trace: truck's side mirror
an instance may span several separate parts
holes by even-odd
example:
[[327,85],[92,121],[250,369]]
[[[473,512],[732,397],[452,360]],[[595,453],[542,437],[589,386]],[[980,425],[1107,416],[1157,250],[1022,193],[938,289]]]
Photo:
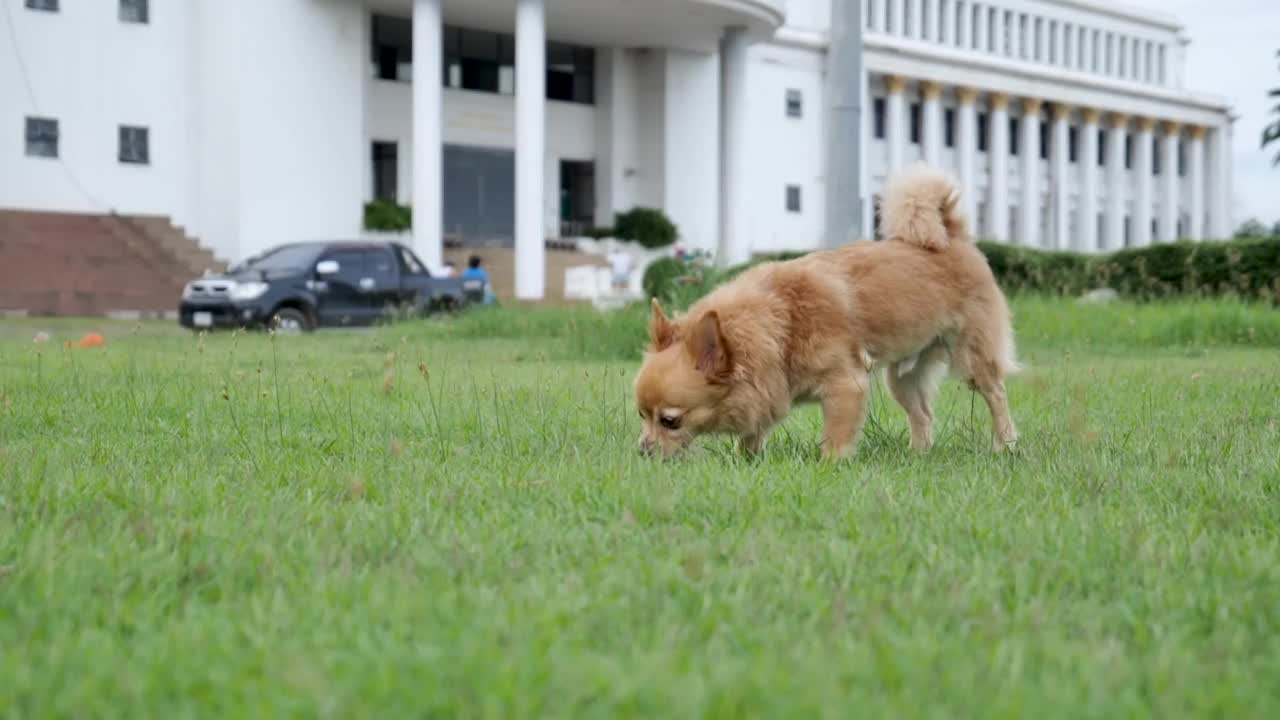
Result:
[[334,260],[323,260],[318,262],[315,269],[318,275],[332,275],[338,273],[340,269],[339,263]]

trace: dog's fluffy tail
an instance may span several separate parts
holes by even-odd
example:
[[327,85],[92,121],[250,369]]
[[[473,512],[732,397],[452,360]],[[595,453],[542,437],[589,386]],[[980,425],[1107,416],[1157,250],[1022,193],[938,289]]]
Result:
[[882,223],[885,239],[900,241],[932,251],[943,251],[953,243],[968,242],[970,238],[966,220],[960,205],[960,190],[952,180],[940,171],[922,164],[918,164],[901,172],[889,180],[882,210]]

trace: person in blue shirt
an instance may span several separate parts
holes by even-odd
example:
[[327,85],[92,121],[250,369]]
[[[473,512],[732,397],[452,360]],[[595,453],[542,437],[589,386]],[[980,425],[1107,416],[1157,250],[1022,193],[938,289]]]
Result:
[[465,280],[472,279],[482,281],[484,285],[484,303],[489,304],[494,302],[494,297],[491,290],[490,280],[487,271],[481,267],[482,260],[479,256],[474,255],[469,258],[467,269],[462,273],[461,278]]

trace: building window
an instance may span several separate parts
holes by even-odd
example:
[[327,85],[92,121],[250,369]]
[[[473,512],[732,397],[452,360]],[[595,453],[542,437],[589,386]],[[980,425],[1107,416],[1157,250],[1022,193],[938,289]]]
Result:
[[954,148],[955,144],[955,112],[954,108],[947,108],[944,112],[944,145],[948,148]]
[[149,5],[148,0],[120,0],[119,9],[119,18],[121,22],[139,24],[147,24],[149,21]]
[[875,139],[884,139],[886,136],[886,102],[884,97],[877,97],[873,99],[873,133]]
[[786,103],[785,107],[787,117],[798,118],[803,117],[803,100],[801,91],[797,89],[788,89],[786,92]]
[[119,162],[133,164],[149,164],[149,132],[147,128],[134,126],[119,126]]
[[909,139],[911,144],[919,144],[921,141],[921,107],[920,103],[912,103],[910,107],[910,134]]
[[409,19],[374,14],[372,18],[371,60],[373,65],[375,78],[385,80],[409,82],[412,77],[412,25]]
[[785,194],[786,210],[791,213],[801,213],[801,187],[797,185],[787,185]]
[[374,141],[372,145],[372,157],[373,199],[396,202],[398,197],[398,147],[396,142],[384,142]]
[[1048,160],[1050,152],[1050,123],[1043,118],[1034,118],[1039,124],[1039,137],[1040,145],[1039,154],[1041,159]]
[[977,114],[977,143],[979,152],[986,152],[988,148],[988,124],[989,122],[987,113],[983,112]]
[[1133,136],[1126,134],[1125,138],[1124,153],[1124,166],[1126,170],[1132,169],[1133,145]]
[[1008,118],[1009,122],[1009,149],[1011,155],[1016,156],[1019,154],[1019,135],[1018,131],[1020,118],[1016,116],[1012,116]]
[[881,239],[881,216],[882,204],[880,195],[875,195],[872,199],[872,238],[876,240]]
[[1158,138],[1153,138],[1152,145],[1152,169],[1153,175],[1158,176],[1161,174],[1162,170],[1161,164],[1162,160],[1160,149],[1160,143]]
[[1181,139],[1179,139],[1178,144],[1177,160],[1178,166],[1178,177],[1185,177],[1186,175],[1187,158],[1186,154],[1187,148],[1187,143]]
[[[515,49],[514,36],[447,26],[444,31],[446,87],[507,95],[515,93],[515,76],[514,61]],[[549,62],[547,70],[547,91],[551,94],[555,83],[554,92],[563,95],[571,92],[565,85],[572,80],[572,56],[564,51],[566,46],[554,43],[547,43],[548,57],[552,58],[552,47],[556,46],[554,57],[557,73],[553,80],[553,64]]]
[[1068,161],[1075,164],[1078,160],[1078,127],[1071,125],[1068,129]]
[[[547,99],[585,104],[594,104],[594,64],[595,54],[592,48],[549,42],[547,46],[547,66],[546,93]],[[515,40],[511,37],[512,49]]]
[[25,7],[29,9],[50,12],[59,12],[59,0],[25,0]]
[[1097,165],[1101,167],[1106,165],[1107,135],[1105,130],[1099,129],[1098,132],[1098,140],[1097,147],[1098,151],[1097,160]]
[[26,155],[36,157],[45,157],[54,158],[58,157],[58,148],[59,134],[58,123],[56,119],[36,117],[26,117],[25,137]]

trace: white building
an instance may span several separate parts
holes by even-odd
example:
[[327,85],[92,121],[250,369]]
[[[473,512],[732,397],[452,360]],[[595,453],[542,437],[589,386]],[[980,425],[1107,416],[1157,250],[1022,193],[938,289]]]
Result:
[[[544,241],[638,205],[662,207],[678,225],[685,243],[738,262],[754,253],[815,248],[824,237],[825,56],[832,0],[4,0],[0,35],[0,208],[166,215],[226,259],[237,259],[285,241],[359,236],[365,202],[381,196],[415,207],[413,244],[429,264],[438,264],[445,237],[467,243],[515,243],[519,297],[542,297]],[[870,210],[889,170],[920,158],[942,165],[960,178],[981,235],[1031,246],[1091,250],[1229,235],[1231,115],[1223,101],[1183,87],[1186,36],[1174,17],[1091,0],[861,0],[864,24],[863,207]]]

